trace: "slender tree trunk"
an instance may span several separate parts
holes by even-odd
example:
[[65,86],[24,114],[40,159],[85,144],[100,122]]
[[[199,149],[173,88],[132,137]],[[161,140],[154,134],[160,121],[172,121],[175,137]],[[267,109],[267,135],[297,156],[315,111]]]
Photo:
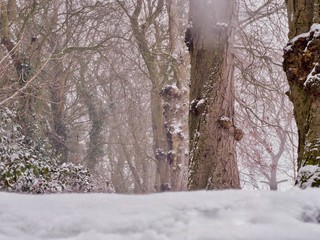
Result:
[[52,114],[52,118],[53,124],[51,137],[50,138],[53,146],[56,152],[61,158],[61,162],[68,162],[68,135],[66,123],[65,118],[65,88],[66,84],[67,74],[63,69],[64,67],[61,61],[54,60],[49,63],[51,67],[50,71],[52,79],[51,79],[49,87],[50,95],[50,103]]
[[188,77],[186,63],[187,61],[182,38],[184,31],[182,24],[183,20],[187,20],[183,11],[186,0],[167,0],[166,3],[169,20],[169,52],[172,57],[171,60],[171,64],[173,71],[173,83],[162,88],[161,92],[164,102],[164,112],[166,135],[168,146],[167,161],[169,164],[170,169],[171,189],[173,191],[180,191],[187,190],[187,184],[188,162],[189,158],[188,149],[188,106],[187,104],[189,91],[188,82]]
[[[86,161],[87,166],[94,174],[98,174],[98,170],[97,165],[103,161],[104,151],[104,145],[105,139],[103,130],[105,123],[105,117],[103,112],[101,108],[101,103],[97,96],[97,91],[96,87],[92,87],[85,81],[87,81],[84,70],[82,70],[86,68],[82,67],[80,71],[80,81],[81,87],[80,92],[84,99],[84,103],[87,108],[88,115],[91,125],[89,133],[89,138],[87,154],[85,158],[85,163]],[[83,63],[84,65],[87,63]]]
[[189,128],[190,140],[190,154],[188,188],[190,190],[205,189],[215,189],[240,188],[240,184],[235,151],[235,137],[238,141],[241,137],[241,131],[235,128],[233,123],[234,119],[234,102],[233,65],[233,35],[235,7],[235,0],[202,0],[204,1],[190,0],[190,27],[186,33],[186,42],[189,48],[191,57],[191,79],[190,102]]
[[303,188],[310,186],[315,187],[320,186],[320,98],[320,90],[319,86],[320,72],[320,46],[319,35],[320,29],[319,20],[320,6],[318,0],[286,0],[287,5],[289,28],[289,41],[284,50],[284,59],[283,68],[286,73],[290,88],[288,95],[294,106],[294,114],[297,125],[299,137],[298,154],[298,174],[296,184]]
[[89,133],[89,137],[88,150],[87,155],[85,159],[88,167],[92,172],[96,172],[98,164],[102,162],[104,154],[104,135],[103,130],[105,122],[103,114],[99,108],[99,101],[93,97],[94,92],[90,93],[86,97],[86,105],[88,109],[88,113],[91,124],[91,128]]
[[151,91],[151,112],[152,118],[153,140],[153,151],[155,155],[156,161],[156,191],[165,191],[170,190],[170,183],[169,166],[167,162],[167,156],[168,148],[166,138],[166,134],[164,124],[163,107],[162,103],[162,99],[160,95],[160,90],[157,88],[153,88]]
[[[64,62],[60,59],[53,59],[49,64],[51,70],[47,70],[51,77],[49,86],[50,98],[50,103],[52,114],[52,133],[50,138],[57,155],[59,155],[61,162],[67,162],[68,160],[69,149],[68,148],[68,135],[65,117],[65,106],[66,84],[68,76],[68,72],[65,69]],[[53,11],[51,15],[47,17],[51,19],[47,21],[51,23],[49,27],[53,32],[48,39],[50,48],[55,50],[57,54],[61,49],[61,41],[60,37],[57,33],[53,31],[54,26],[58,26],[58,20],[59,4],[57,0],[53,0],[52,5]]]
[[[137,174],[135,174],[129,165],[131,171],[134,178],[139,179],[139,181],[134,180],[136,193],[150,193],[155,191],[154,186],[154,178],[152,177],[154,174],[154,165],[152,161],[148,158],[146,152],[145,154],[146,149],[145,145],[147,141],[146,136],[144,129],[145,128],[144,121],[144,117],[140,115],[143,110],[143,106],[139,106],[138,109],[136,105],[129,102],[128,111],[128,128],[133,140],[132,144],[134,145],[132,156],[133,154],[133,162],[135,166],[135,171],[137,171]],[[139,175],[139,178],[135,177]]]

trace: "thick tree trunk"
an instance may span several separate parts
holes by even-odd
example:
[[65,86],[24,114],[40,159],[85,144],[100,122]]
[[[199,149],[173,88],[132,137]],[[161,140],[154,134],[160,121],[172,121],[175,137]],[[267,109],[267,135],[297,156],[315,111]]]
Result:
[[186,36],[186,42],[189,48],[191,56],[191,80],[189,125],[190,134],[190,154],[188,188],[190,190],[203,189],[215,189],[240,188],[240,184],[235,151],[235,139],[239,140],[242,134],[241,130],[235,128],[233,123],[234,113],[233,55],[232,53],[233,37],[233,20],[235,12],[235,1],[231,0],[222,0],[204,1],[190,0],[190,27],[187,31]]
[[289,24],[289,36],[290,40],[284,50],[284,59],[283,68],[286,73],[290,87],[288,95],[294,106],[294,114],[296,121],[299,135],[298,158],[298,175],[296,184],[303,188],[310,186],[315,187],[320,186],[320,98],[320,89],[319,85],[320,77],[320,31],[319,18],[320,8],[318,0],[286,0],[288,12]]

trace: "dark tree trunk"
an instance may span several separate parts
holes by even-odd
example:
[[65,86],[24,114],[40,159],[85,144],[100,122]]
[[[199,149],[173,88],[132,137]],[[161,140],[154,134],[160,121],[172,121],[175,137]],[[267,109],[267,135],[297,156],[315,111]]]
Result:
[[286,0],[289,22],[289,36],[290,40],[284,50],[284,59],[283,68],[286,73],[290,88],[287,94],[292,102],[294,107],[294,114],[298,130],[299,137],[298,154],[298,175],[296,184],[303,188],[310,186],[315,187],[320,186],[320,98],[320,35],[319,37],[320,27],[319,22],[320,6],[318,0]]
[[215,189],[240,188],[240,184],[235,151],[235,139],[239,140],[242,134],[241,130],[235,128],[233,123],[234,119],[234,102],[233,65],[233,22],[235,11],[235,1],[231,0],[222,0],[204,1],[190,0],[190,26],[186,35],[186,42],[189,48],[191,57],[191,80],[189,125],[190,145],[190,153],[188,190],[207,189]]

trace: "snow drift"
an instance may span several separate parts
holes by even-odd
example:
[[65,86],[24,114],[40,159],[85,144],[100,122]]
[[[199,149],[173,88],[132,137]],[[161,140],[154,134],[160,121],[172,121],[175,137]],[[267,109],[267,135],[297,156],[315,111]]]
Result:
[[225,191],[167,193],[135,196],[110,194],[68,194],[46,195],[25,195],[9,193],[0,193],[0,240],[27,240],[50,239],[60,240],[64,239],[73,240],[213,240],[253,239],[257,240],[264,239],[269,240],[300,239],[313,240],[319,239],[320,233],[320,191],[316,189],[301,190],[296,189],[286,192],[237,191],[233,190]]

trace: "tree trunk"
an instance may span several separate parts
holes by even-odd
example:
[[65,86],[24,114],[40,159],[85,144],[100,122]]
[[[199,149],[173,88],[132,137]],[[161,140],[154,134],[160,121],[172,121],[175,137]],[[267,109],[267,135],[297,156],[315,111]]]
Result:
[[[50,103],[52,114],[52,131],[50,139],[55,150],[56,154],[60,156],[60,162],[68,162],[68,156],[69,152],[68,145],[68,133],[67,129],[65,112],[66,84],[68,77],[68,72],[64,63],[61,59],[54,59],[48,64],[50,68],[46,71],[49,72],[51,77],[49,86],[50,98]],[[52,1],[52,6],[53,10],[51,15],[48,16],[50,24],[51,25],[47,27],[52,30],[54,27],[59,25],[58,20],[59,4],[57,0]],[[57,34],[58,33],[53,31],[51,35],[48,38],[48,43],[51,49],[55,49],[55,53],[58,53],[61,49],[62,37]]]
[[298,153],[298,175],[296,184],[303,188],[310,186],[315,187],[320,186],[320,115],[320,90],[319,86],[320,72],[320,38],[319,40],[320,23],[319,18],[320,8],[318,0],[286,0],[289,25],[289,36],[290,40],[284,50],[284,59],[283,68],[286,73],[290,88],[288,95],[294,106],[294,114],[297,125],[299,138]]
[[[83,96],[84,102],[88,112],[88,116],[91,124],[89,134],[89,139],[87,153],[85,160],[87,166],[93,173],[98,175],[98,171],[97,167],[103,160],[104,154],[104,145],[105,139],[103,130],[105,123],[105,118],[104,113],[101,108],[102,103],[100,101],[97,97],[98,93],[96,87],[91,87],[86,78],[84,70],[86,68],[82,67],[80,71],[80,81],[81,87],[80,92]],[[87,63],[81,63],[84,65]]]
[[205,189],[215,189],[240,188],[239,176],[236,159],[235,146],[235,140],[239,140],[242,134],[241,130],[235,128],[233,123],[234,119],[234,95],[233,72],[233,35],[235,7],[235,1],[231,0],[224,0],[204,1],[190,0],[190,26],[186,33],[186,42],[189,48],[191,57],[191,80],[189,125],[190,143],[190,154],[188,188],[190,190]]
[[166,139],[166,135],[164,125],[164,120],[162,103],[162,99],[160,95],[160,90],[157,88],[152,88],[151,93],[151,108],[153,136],[153,151],[155,155],[156,163],[156,191],[166,191],[170,190],[170,183],[169,166],[167,162],[167,155],[168,149]]
[[[132,30],[140,53],[146,66],[148,75],[152,86],[150,94],[151,96],[151,114],[153,134],[153,149],[156,160],[156,187],[157,191],[165,191],[172,190],[177,191],[186,189],[187,167],[188,158],[187,143],[188,136],[185,132],[187,129],[187,106],[182,104],[187,97],[185,67],[181,61],[183,50],[182,46],[180,22],[183,14],[183,7],[185,0],[180,1],[176,0],[166,0],[151,1],[137,0],[132,14],[130,14],[123,3],[119,0],[117,0],[118,3],[126,13],[130,20]],[[169,27],[168,31],[169,39],[159,33],[163,31],[163,20],[160,20],[165,6],[167,6],[167,11],[169,23]],[[153,43],[152,37],[149,36],[154,32],[155,43]],[[172,90],[179,94],[169,95]],[[172,130],[178,125],[179,132]],[[163,54],[164,49],[168,49],[165,53]],[[173,79],[170,78],[173,71]],[[149,6],[149,9],[144,7]]]
[[173,191],[183,191],[187,190],[187,185],[188,163],[189,158],[188,149],[188,93],[189,93],[187,69],[185,61],[187,57],[185,53],[182,37],[184,33],[184,29],[182,25],[183,19],[187,20],[183,12],[186,1],[172,0],[167,0],[166,3],[169,20],[169,52],[172,57],[170,63],[173,70],[173,83],[162,88],[161,93],[164,103],[164,112],[166,135],[168,146],[167,161],[169,164],[170,169],[171,189]]
[[62,61],[52,60],[50,63],[51,68],[47,71],[50,71],[52,75],[52,78],[49,85],[50,97],[50,103],[52,114],[52,121],[53,121],[51,141],[54,148],[57,154],[60,155],[61,162],[68,162],[68,135],[66,123],[65,118],[65,91],[66,81],[68,76],[63,69],[64,67]]

